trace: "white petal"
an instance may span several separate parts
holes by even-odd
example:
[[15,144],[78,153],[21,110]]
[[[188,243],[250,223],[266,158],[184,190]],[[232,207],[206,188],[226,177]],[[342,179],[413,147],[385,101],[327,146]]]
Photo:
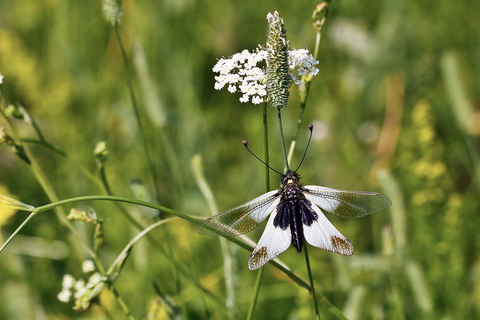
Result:
[[[291,243],[291,237],[292,239],[290,228],[283,230],[279,227],[274,226],[273,222],[276,215],[275,209],[270,216],[265,229],[256,247],[250,256],[248,262],[249,269],[253,271],[263,266],[271,260],[277,257],[286,250],[287,250]],[[278,202],[276,202],[277,206]]]
[[350,241],[337,230],[330,222],[316,204],[312,203],[312,207],[317,214],[318,219],[309,226],[303,224],[304,232],[304,236],[307,242],[311,245],[318,248],[343,255],[352,255],[354,251],[353,246]]

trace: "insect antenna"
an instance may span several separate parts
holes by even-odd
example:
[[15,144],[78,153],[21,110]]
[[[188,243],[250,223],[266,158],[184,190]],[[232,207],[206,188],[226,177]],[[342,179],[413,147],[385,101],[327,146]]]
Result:
[[308,127],[310,131],[310,135],[305,151],[301,161],[297,168],[294,172],[295,173],[296,173],[302,164],[304,160],[308,149],[311,141],[313,130],[313,124],[310,124]]
[[276,170],[271,167],[256,155],[250,150],[247,144],[247,141],[245,140],[242,141],[243,144],[246,148],[254,157],[260,161],[266,166],[273,171],[283,176],[283,174]]

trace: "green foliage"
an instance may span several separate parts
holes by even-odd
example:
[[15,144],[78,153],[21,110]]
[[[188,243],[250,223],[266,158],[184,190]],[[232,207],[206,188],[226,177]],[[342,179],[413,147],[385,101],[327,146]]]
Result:
[[[264,167],[246,152],[240,141],[247,139],[254,153],[263,154],[262,107],[238,102],[239,95],[215,90],[212,68],[218,59],[266,43],[267,12],[279,11],[293,47],[314,50],[316,31],[310,18],[318,2],[298,1],[245,2],[216,0],[121,1],[123,12],[118,7],[119,1],[54,1],[16,0],[0,2],[0,63],[2,108],[9,105],[26,108],[27,119],[0,119],[0,126],[17,147],[24,143],[21,160],[8,144],[0,144],[0,194],[22,200],[13,204],[28,208],[82,195],[111,194],[150,201],[194,217],[209,217],[216,205],[222,211],[264,193]],[[291,166],[296,168],[308,137],[307,123],[314,123],[314,139],[301,170],[302,182],[342,189],[381,191],[393,199],[393,209],[360,219],[348,220],[328,217],[355,245],[355,255],[346,258],[309,247],[310,261],[317,290],[349,319],[476,319],[480,317],[479,203],[480,181],[478,98],[480,94],[480,62],[478,58],[478,1],[331,1],[318,54],[320,75],[311,80],[306,108]],[[119,203],[90,201],[35,215],[0,255],[0,319],[27,319],[126,318],[126,307],[134,319],[213,319],[246,318],[257,273],[247,270],[249,252],[233,243],[200,235],[195,224],[182,219],[167,220],[135,243],[129,243],[147,226],[157,222],[156,211]],[[267,263],[253,319],[311,319],[315,314],[309,293],[272,265]],[[74,313],[72,304],[57,300],[65,273],[87,282],[90,275],[82,272],[82,262],[93,257],[107,270],[129,244],[113,279],[103,279],[87,298],[92,307],[84,313]],[[299,88],[290,90],[290,104],[282,109],[286,142],[289,146],[295,128],[300,105]],[[1,244],[28,217],[25,212],[12,213],[12,208],[0,202]],[[280,171],[284,165],[275,112],[269,109],[270,165]],[[156,179],[154,188],[126,81],[131,79]],[[101,247],[94,223],[64,222],[60,217],[72,209],[96,213],[101,224]],[[289,249],[279,258],[303,279],[307,279],[304,257]],[[131,69],[129,79],[114,28],[120,20],[119,31]],[[191,161],[202,159],[203,172],[192,173]],[[324,304],[320,303],[321,319],[335,318]],[[96,145],[109,146],[100,159],[93,154]],[[247,236],[258,242],[262,226]]]

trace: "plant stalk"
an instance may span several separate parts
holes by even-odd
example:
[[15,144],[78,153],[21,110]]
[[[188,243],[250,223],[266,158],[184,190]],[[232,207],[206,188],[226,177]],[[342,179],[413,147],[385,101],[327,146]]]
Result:
[[311,270],[309,259],[308,251],[307,249],[307,245],[305,245],[304,248],[306,265],[310,283],[312,297],[313,299],[314,307],[316,315],[316,318],[319,320],[321,319],[320,316],[317,300],[316,295],[316,291],[314,285],[313,276]]
[[[264,103],[263,117],[264,131],[265,161],[266,166],[265,167],[266,171],[265,174],[265,180],[266,192],[270,191],[270,179],[269,156],[268,131],[268,116],[267,118],[268,112],[267,103]],[[264,266],[258,271],[254,289],[254,293],[251,300],[246,320],[252,319],[256,306],[258,299],[261,283],[263,278],[264,270]]]
[[282,149],[285,162],[285,171],[289,171],[289,164],[286,151],[284,136],[283,129],[281,114],[281,109],[279,108],[277,108],[277,110],[279,125],[280,134]]

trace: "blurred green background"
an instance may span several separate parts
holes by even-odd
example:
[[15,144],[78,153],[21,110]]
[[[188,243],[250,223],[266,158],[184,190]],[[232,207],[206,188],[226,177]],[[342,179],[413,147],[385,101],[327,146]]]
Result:
[[[299,162],[308,138],[307,124],[314,123],[314,139],[300,172],[304,183],[343,189],[378,191],[388,195],[395,204],[388,210],[355,221],[328,217],[353,243],[357,253],[346,258],[316,249],[309,250],[316,286],[348,319],[476,319],[480,318],[479,209],[480,171],[479,149],[480,117],[480,31],[478,24],[479,1],[334,0],[331,4],[318,56],[320,73],[313,81],[292,167]],[[123,2],[124,18],[119,29],[131,67],[132,79],[156,172],[160,204],[187,214],[207,217],[212,214],[194,179],[190,161],[196,153],[202,157],[205,177],[221,211],[249,200],[265,192],[264,166],[247,153],[241,143],[244,138],[259,156],[263,155],[262,106],[239,103],[239,95],[215,90],[212,68],[218,59],[265,43],[266,13],[278,10],[283,18],[292,47],[314,49],[316,32],[310,19],[317,2],[312,1],[138,0]],[[127,76],[114,29],[103,17],[100,0],[70,1],[4,0],[0,2],[0,72],[4,77],[2,88],[4,104],[21,104],[38,124],[47,141],[65,151],[68,157],[98,176],[93,151],[97,142],[106,141],[109,150],[106,173],[115,194],[132,198],[130,179],[139,177],[153,192],[127,85]],[[178,275],[155,247],[145,240],[137,243],[115,286],[137,319],[145,318],[158,307],[157,319],[166,319],[165,303],[160,302],[151,284],[155,282],[188,319],[227,319],[222,252],[217,238],[198,235],[196,225],[179,219],[166,225],[170,236],[160,229],[153,232],[166,252],[170,247],[196,280],[213,294],[213,298],[197,289],[190,278]],[[0,256],[0,319],[103,319],[106,315],[96,306],[82,314],[71,311],[72,304],[57,301],[64,273],[87,279],[79,266],[88,257],[82,247],[73,245],[52,211],[35,216]],[[271,265],[266,265],[255,319],[311,319],[314,314],[310,295]],[[28,144],[60,199],[104,192],[71,161],[44,147]],[[0,194],[12,196],[37,207],[50,202],[29,167],[3,143],[0,147]],[[112,203],[90,202],[74,207],[94,209],[106,222],[102,261],[108,267],[137,231]],[[245,319],[257,274],[246,269],[249,252],[238,248],[233,255],[236,317]],[[269,109],[271,166],[281,171],[283,164],[275,110]],[[292,87],[290,104],[283,112],[285,137],[289,145],[299,110],[298,87]],[[2,243],[27,216],[22,211],[13,215],[0,204]],[[290,248],[279,258],[307,280],[304,258]],[[112,294],[106,290],[99,298],[115,319],[126,318]],[[36,138],[31,126],[19,120],[13,122],[22,138]],[[77,223],[73,224],[88,244],[92,243],[93,226]],[[248,235],[255,241],[261,236],[262,227]],[[127,209],[141,216],[141,209],[126,205]],[[323,319],[334,318],[321,306]],[[277,177],[273,174],[271,186],[277,187]]]

